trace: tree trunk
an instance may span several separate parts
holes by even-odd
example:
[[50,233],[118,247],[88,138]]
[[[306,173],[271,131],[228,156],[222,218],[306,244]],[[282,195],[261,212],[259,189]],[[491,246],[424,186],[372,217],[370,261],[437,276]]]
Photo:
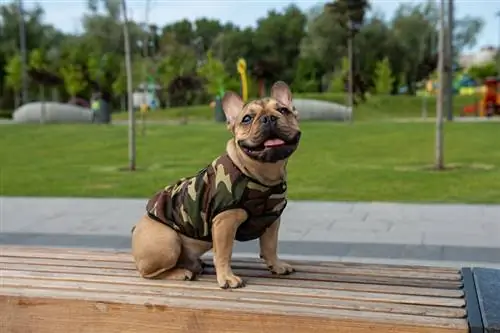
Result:
[[15,109],[17,109],[20,105],[20,100],[19,91],[15,91],[14,94],[14,101]]
[[58,91],[57,88],[52,88],[52,93],[51,91],[52,97],[52,101],[57,102],[59,101]]
[[439,42],[438,75],[438,81],[439,86],[438,95],[436,101],[436,132],[435,155],[435,167],[438,171],[444,169],[444,158],[443,154],[444,150],[443,146],[444,142],[443,131],[443,99],[445,91],[444,62],[444,31],[445,27],[444,20],[444,0],[440,0],[440,19]]
[[265,95],[265,89],[264,80],[263,78],[259,78],[258,81],[259,97],[260,98],[264,97]]
[[41,105],[41,123],[45,123],[46,121],[46,114],[45,95],[45,88],[43,84],[41,85],[39,85],[39,98]]
[[136,168],[136,146],[135,119],[135,115],[133,111],[133,96],[132,98],[133,90],[132,74],[131,59],[131,50],[130,44],[128,27],[127,8],[125,0],[121,0],[123,20],[123,34],[124,38],[125,60],[126,75],[127,79],[128,113],[129,117],[128,136],[128,146],[129,168],[130,171],[134,171]]

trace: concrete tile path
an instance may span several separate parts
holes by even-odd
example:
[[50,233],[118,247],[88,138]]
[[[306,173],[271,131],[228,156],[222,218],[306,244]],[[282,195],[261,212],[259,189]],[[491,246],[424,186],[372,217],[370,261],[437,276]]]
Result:
[[[479,263],[491,266],[500,266],[500,205],[458,205],[371,203],[356,203],[291,201],[285,211],[280,236],[280,252],[289,256],[309,256],[335,258],[356,258],[364,260],[434,261],[456,263]],[[41,198],[0,197],[0,244],[15,244],[115,248],[130,248],[130,228],[144,212],[146,199]],[[256,253],[257,243],[253,242],[237,243],[235,251],[241,253]]]

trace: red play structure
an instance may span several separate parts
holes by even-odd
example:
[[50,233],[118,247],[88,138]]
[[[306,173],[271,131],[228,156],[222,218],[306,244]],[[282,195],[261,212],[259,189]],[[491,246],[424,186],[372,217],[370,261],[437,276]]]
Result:
[[494,115],[500,115],[500,94],[499,90],[500,84],[500,80],[497,78],[493,78],[491,77],[484,80],[485,91],[482,96],[481,100],[477,104],[465,106],[463,110],[463,114],[474,114],[476,115],[490,117]]

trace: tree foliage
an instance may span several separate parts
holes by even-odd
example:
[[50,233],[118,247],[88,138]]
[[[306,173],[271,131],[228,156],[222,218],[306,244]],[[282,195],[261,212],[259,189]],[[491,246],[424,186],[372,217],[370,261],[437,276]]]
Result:
[[84,79],[84,75],[82,70],[80,66],[72,64],[68,64],[61,68],[61,73],[64,79],[65,88],[67,92],[71,97],[75,97],[85,89],[88,83]]
[[347,57],[343,57],[341,60],[340,68],[333,73],[332,79],[331,81],[329,90],[332,92],[344,92],[345,90],[344,78],[348,75],[349,67],[349,60]]
[[497,63],[496,65],[495,61],[491,61],[480,65],[476,65],[471,67],[467,70],[467,74],[473,79],[475,80],[482,81],[487,78],[490,77],[494,77],[498,75],[499,75],[498,70]]
[[20,92],[22,85],[22,62],[20,54],[15,54],[10,57],[7,63],[5,68],[6,74],[5,78],[7,87],[9,87],[15,92]]
[[[379,62],[388,63],[395,80],[386,81],[383,91],[388,92],[388,82],[392,82],[392,93],[400,86],[406,86],[409,93],[414,93],[417,84],[435,70],[437,62],[438,8],[434,0],[400,3],[390,20],[380,13],[375,2],[364,0],[335,0],[328,6],[317,4],[305,11],[292,4],[281,10],[271,10],[257,21],[255,27],[241,27],[209,18],[201,18],[191,21],[184,19],[163,26],[147,25],[131,20],[129,26],[134,88],[149,76],[162,87],[159,99],[163,105],[170,98],[168,92],[175,92],[176,103],[207,102],[217,91],[221,75],[226,89],[239,90],[236,62],[240,57],[247,61],[251,98],[257,94],[257,81],[268,88],[274,80],[283,80],[293,85],[295,91],[312,92],[332,89],[341,92],[344,88],[345,73],[341,75],[342,61],[347,55],[347,38],[352,27],[348,22],[355,22],[354,55],[353,65],[356,81],[371,89],[378,89]],[[123,26],[120,0],[88,0],[88,8],[82,15],[81,22],[83,29],[78,35],[57,30],[50,22],[45,22],[43,9],[37,5],[25,9],[25,25],[30,77],[39,84],[51,84],[62,96],[78,94],[89,97],[93,91],[99,91],[113,103],[118,103],[125,91]],[[12,93],[20,89],[19,36],[19,17],[16,2],[0,4],[0,85],[5,93],[0,100],[7,105],[12,105]],[[467,15],[456,18],[454,41],[456,57],[465,49],[475,45],[484,24],[480,18]],[[208,71],[215,71],[216,75],[209,75]],[[30,84],[30,90],[38,88]]]
[[381,94],[390,94],[393,88],[394,79],[391,71],[389,59],[386,57],[377,63],[375,71],[375,89],[376,93]]
[[212,96],[218,95],[223,88],[226,84],[229,78],[227,73],[222,62],[213,56],[213,51],[209,50],[207,53],[206,59],[203,65],[200,66],[197,71],[197,74],[205,79],[207,83],[206,86],[207,92]]

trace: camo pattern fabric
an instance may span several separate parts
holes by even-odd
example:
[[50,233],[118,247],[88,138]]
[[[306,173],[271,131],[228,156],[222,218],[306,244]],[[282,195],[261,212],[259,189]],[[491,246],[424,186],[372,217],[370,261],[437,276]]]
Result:
[[193,177],[189,178],[184,178],[158,192],[148,201],[146,209],[149,216],[153,219],[165,224],[188,237],[201,240],[212,241],[211,231],[213,218],[218,214],[229,209],[241,208],[246,210],[249,217],[238,229],[235,238],[239,241],[245,241],[259,238],[270,225],[278,219],[287,204],[286,195],[287,186],[285,181],[273,187],[266,186],[243,174],[226,153],[219,157]]

